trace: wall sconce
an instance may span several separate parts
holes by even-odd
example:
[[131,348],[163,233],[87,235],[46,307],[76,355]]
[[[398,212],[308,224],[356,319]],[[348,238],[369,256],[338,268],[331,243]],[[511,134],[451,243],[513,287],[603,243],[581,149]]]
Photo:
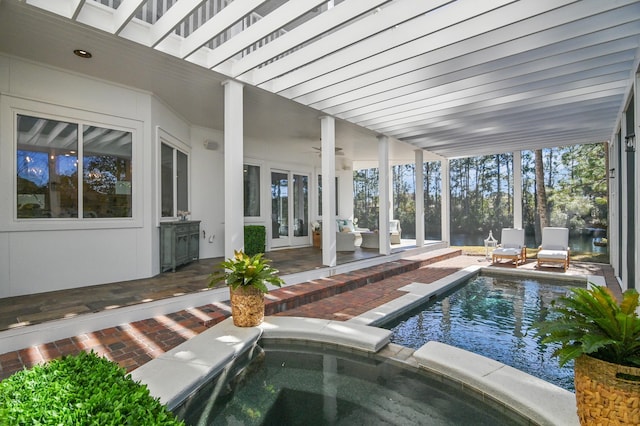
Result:
[[625,137],[625,151],[628,152],[635,152],[635,134],[630,134]]
[[615,168],[611,168],[610,170],[609,168],[609,178],[614,179],[615,177]]

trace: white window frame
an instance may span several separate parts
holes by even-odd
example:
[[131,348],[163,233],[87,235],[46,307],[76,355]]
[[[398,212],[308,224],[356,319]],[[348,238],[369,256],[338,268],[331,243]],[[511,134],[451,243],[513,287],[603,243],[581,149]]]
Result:
[[156,165],[157,169],[156,179],[157,185],[157,208],[158,226],[159,222],[174,221],[178,219],[177,214],[178,209],[177,206],[178,195],[177,186],[177,180],[174,175],[173,181],[173,216],[162,217],[162,163],[161,152],[163,144],[169,146],[174,150],[173,157],[173,165],[174,171],[177,170],[177,151],[181,152],[187,156],[187,197],[188,211],[191,211],[192,195],[191,197],[192,184],[191,169],[192,171],[191,160],[191,150],[189,146],[176,137],[172,135],[160,127],[157,127],[157,141],[156,145],[157,157]]
[[[0,153],[12,153],[8,155],[0,155],[0,193],[11,197],[12,208],[0,209],[0,231],[33,231],[42,230],[131,228],[143,226],[142,210],[143,200],[141,178],[143,171],[141,166],[143,125],[141,121],[98,113],[4,94],[0,98]],[[78,124],[80,132],[83,125],[97,126],[130,132],[132,136],[132,207],[132,217],[104,218],[84,218],[80,215],[72,218],[18,218],[16,201],[17,197],[17,115],[30,116]]]

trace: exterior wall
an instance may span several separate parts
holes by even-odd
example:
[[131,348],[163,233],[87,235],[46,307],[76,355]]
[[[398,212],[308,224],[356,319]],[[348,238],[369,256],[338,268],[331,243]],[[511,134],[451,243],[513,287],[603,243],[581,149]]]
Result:
[[[150,94],[9,57],[0,56],[0,87],[2,91],[0,106],[0,195],[5,201],[0,206],[0,297],[6,297],[148,277],[158,273],[158,187],[156,178],[158,159],[157,127],[161,126],[171,133],[176,134],[188,144],[190,140],[189,126]],[[106,125],[118,123],[134,130],[133,218],[79,220],[75,219],[31,219],[19,221],[15,219],[15,186],[14,108],[58,117],[95,121]]]
[[[222,257],[224,253],[224,159],[222,142],[223,138],[222,132],[204,128],[194,127],[191,130],[191,172],[190,176],[191,186],[191,202],[192,220],[201,220],[200,229],[201,234],[200,243],[200,258]],[[207,140],[218,141],[219,145],[215,151],[206,149],[203,142]]]
[[[224,255],[224,171],[223,133],[219,130],[192,126],[152,94],[12,57],[0,55],[0,197],[6,201],[0,204],[0,298],[151,277],[159,272],[160,174],[160,137],[169,138],[189,155],[189,206],[192,220],[201,220],[200,258],[220,257]],[[15,219],[15,150],[14,143],[15,111],[26,111],[62,119],[87,120],[108,125],[116,123],[134,131],[133,183],[133,217],[113,219]],[[264,224],[270,236],[270,170],[276,168],[310,175],[309,223],[316,219],[318,207],[317,178],[319,159],[316,153],[288,151],[286,158],[281,155],[287,144],[299,141],[281,141],[276,145],[249,139],[245,141],[245,162],[261,165],[261,217],[248,219],[244,223]],[[352,170],[339,170],[340,191],[339,195],[340,217],[352,217]],[[206,149],[205,140],[219,141],[218,150]]]

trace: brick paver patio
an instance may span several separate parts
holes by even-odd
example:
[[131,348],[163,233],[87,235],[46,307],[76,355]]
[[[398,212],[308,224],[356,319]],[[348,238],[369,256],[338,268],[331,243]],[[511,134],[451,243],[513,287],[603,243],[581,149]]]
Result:
[[[448,250],[436,255],[423,256],[410,260],[402,260],[310,282],[303,283],[272,291],[267,296],[266,315],[302,316],[336,320],[347,320],[396,298],[404,294],[397,289],[412,282],[430,283],[471,265],[487,262],[481,257],[460,255],[460,251]],[[230,315],[230,307],[224,303],[206,305],[148,319],[112,327],[11,352],[0,354],[0,379],[8,377],[15,371],[65,355],[92,350],[118,363],[128,371],[132,370],[218,323]],[[590,268],[590,273],[606,274],[606,267],[600,268]]]

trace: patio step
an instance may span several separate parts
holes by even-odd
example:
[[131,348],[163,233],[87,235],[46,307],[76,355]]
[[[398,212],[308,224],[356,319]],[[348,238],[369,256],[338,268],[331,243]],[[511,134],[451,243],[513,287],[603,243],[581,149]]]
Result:
[[333,276],[310,281],[270,291],[266,296],[265,307],[265,315],[272,315],[292,309],[365,286],[371,283],[376,282],[438,262],[456,257],[462,254],[460,249],[440,249],[407,259],[402,259]]

